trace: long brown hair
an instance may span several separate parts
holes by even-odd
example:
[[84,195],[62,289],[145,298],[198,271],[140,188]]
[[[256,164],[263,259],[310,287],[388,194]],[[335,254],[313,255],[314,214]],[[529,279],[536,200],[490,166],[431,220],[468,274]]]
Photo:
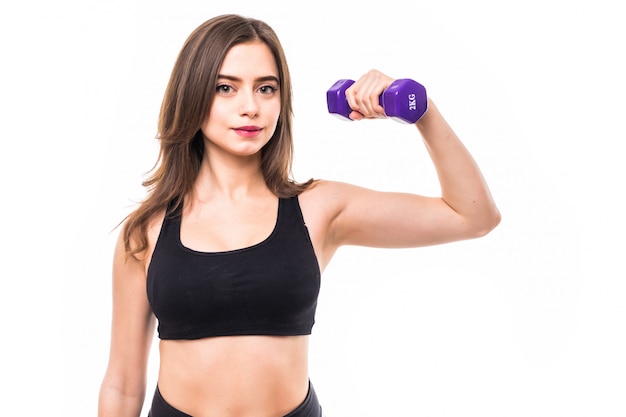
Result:
[[146,199],[126,219],[123,229],[123,240],[127,254],[136,256],[148,247],[147,230],[149,222],[155,214],[164,211],[170,203],[177,207],[181,205],[185,196],[190,192],[199,172],[204,152],[204,144],[201,125],[209,113],[215,94],[218,73],[226,55],[233,46],[257,40],[265,43],[273,53],[278,68],[280,81],[281,109],[275,132],[270,140],[262,150],[261,169],[268,187],[279,197],[294,197],[312,184],[312,179],[304,183],[296,183],[290,178],[293,152],[292,125],[292,97],[291,80],[284,52],[277,36],[273,29],[263,21],[230,14],[215,17],[207,21],[194,30],[186,40],[174,66],[162,103],[158,125],[158,136],[160,147],[158,160],[150,175],[142,184],[149,190]]

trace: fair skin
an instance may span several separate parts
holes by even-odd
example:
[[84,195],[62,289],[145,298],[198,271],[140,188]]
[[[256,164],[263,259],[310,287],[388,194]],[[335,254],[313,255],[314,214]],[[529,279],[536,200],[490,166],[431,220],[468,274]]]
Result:
[[[277,67],[269,48],[262,43],[255,42],[235,46],[228,53],[220,70],[217,94],[209,116],[202,126],[207,151],[192,194],[186,198],[181,229],[181,240],[184,245],[197,251],[216,252],[248,247],[267,238],[275,226],[278,200],[264,183],[260,167],[260,151],[273,134],[280,110]],[[321,270],[327,266],[336,250],[342,245],[358,245],[378,247],[417,247],[482,236],[498,224],[500,217],[477,165],[431,101],[428,112],[416,124],[438,173],[442,194],[438,199],[403,193],[379,192],[339,182],[321,181],[300,195],[300,204]],[[158,382],[163,397],[174,407],[196,417],[278,417],[287,414],[302,402],[308,389],[308,336],[235,336],[185,340],[160,340],[160,364]],[[113,273],[113,316],[110,360],[100,393],[99,417],[139,416],[146,391],[146,372],[150,345],[154,336],[155,324],[146,296],[146,273],[163,218],[163,213],[153,219],[149,231],[149,246],[141,260],[127,258],[119,241],[115,251]],[[354,120],[382,117],[382,110],[376,97],[394,80],[378,71],[369,71],[353,85],[347,94]]]

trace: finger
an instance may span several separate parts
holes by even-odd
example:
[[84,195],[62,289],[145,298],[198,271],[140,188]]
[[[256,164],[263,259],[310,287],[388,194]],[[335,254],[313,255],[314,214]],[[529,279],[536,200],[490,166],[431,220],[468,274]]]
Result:
[[364,117],[360,112],[356,111],[352,111],[349,116],[350,119],[355,121],[362,120]]
[[366,118],[376,118],[385,117],[383,108],[380,104],[380,96],[393,80],[379,71],[375,70],[371,70],[357,80],[346,93],[347,98],[351,108],[359,112]]
[[362,117],[369,118],[384,116],[384,110],[379,102],[379,95],[376,88],[372,85],[366,85],[361,89],[351,88],[346,91],[346,98],[351,109],[361,114]]

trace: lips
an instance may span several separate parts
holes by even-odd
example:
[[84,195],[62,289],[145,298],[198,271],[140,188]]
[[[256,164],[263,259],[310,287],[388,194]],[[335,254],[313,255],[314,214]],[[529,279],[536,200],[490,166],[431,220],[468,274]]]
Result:
[[242,126],[234,129],[237,130],[245,131],[249,132],[260,131],[261,129],[260,127],[256,126]]
[[239,135],[248,138],[257,136],[262,130],[262,128],[257,126],[241,126],[233,129]]

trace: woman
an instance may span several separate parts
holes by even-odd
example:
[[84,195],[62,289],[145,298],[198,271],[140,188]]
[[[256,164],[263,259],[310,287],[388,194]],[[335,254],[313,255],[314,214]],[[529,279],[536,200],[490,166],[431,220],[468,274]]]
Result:
[[[383,193],[343,183],[322,180],[298,183],[290,179],[292,150],[290,77],[281,45],[272,29],[260,21],[227,14],[205,22],[189,36],[179,55],[166,91],[159,120],[160,155],[157,167],[145,184],[149,190],[146,200],[126,219],[114,253],[112,338],[109,364],[100,390],[99,417],[139,417],[145,396],[147,360],[157,320],[158,324],[160,363],[157,388],[151,406],[150,416],[242,417],[321,416],[321,409],[307,374],[308,337],[313,324],[321,273],[339,246],[416,247],[484,236],[500,222],[499,214],[477,165],[431,101],[426,113],[416,124],[437,170],[442,192],[441,199],[402,193]],[[345,92],[355,120],[385,116],[377,97],[394,79],[372,69]]]

